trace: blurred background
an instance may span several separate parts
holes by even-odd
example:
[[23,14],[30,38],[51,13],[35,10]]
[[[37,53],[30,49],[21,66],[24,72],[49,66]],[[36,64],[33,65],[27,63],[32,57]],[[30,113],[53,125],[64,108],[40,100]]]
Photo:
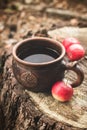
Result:
[[0,0],[0,46],[6,44],[10,43],[11,44],[15,43],[20,40],[31,36],[34,35],[43,36],[47,36],[47,31],[66,26],[74,27],[78,27],[82,28],[83,27],[87,27],[87,0],[14,0],[16,1],[8,0]]

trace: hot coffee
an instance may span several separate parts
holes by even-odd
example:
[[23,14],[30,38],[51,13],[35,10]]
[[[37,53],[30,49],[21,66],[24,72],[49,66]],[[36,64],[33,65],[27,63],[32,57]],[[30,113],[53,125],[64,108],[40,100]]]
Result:
[[59,57],[57,56],[59,56],[57,52],[51,49],[46,48],[44,49],[38,49],[30,51],[29,50],[29,54],[24,58],[22,59],[25,61],[33,63],[38,63],[49,62],[57,58]]

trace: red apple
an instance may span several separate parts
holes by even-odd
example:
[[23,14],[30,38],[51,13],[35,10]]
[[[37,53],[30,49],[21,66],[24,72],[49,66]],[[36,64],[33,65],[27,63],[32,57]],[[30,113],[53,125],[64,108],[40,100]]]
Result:
[[70,46],[69,47],[67,50],[67,55],[70,60],[73,61],[81,59],[83,56],[84,58],[85,52],[85,51],[83,47],[79,44],[74,44]]
[[62,42],[63,46],[64,46],[66,51],[67,51],[68,47],[72,45],[73,44],[80,44],[80,43],[76,38],[70,37],[69,38],[65,38]]
[[73,93],[73,89],[71,85],[67,84],[66,85],[63,81],[60,81],[56,82],[52,87],[52,91],[51,89],[52,95],[53,97],[58,100],[62,102],[69,101],[72,97]]

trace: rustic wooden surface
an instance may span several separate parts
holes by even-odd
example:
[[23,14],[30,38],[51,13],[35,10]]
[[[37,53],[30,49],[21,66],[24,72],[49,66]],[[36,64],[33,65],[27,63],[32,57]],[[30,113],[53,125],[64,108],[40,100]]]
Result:
[[[12,67],[12,46],[4,46],[6,47],[0,49],[0,54],[2,58],[0,58],[0,63],[3,63],[0,69],[3,71],[1,71],[0,90],[1,95],[0,98],[0,124],[3,124],[0,126],[0,130],[81,130],[86,130],[87,128],[87,43],[87,39],[85,34],[85,30],[87,33],[87,28],[85,28],[84,34],[80,35],[82,30],[77,30],[69,28],[65,28],[61,30],[68,30],[68,29],[72,30],[71,33],[67,31],[64,32],[59,30],[56,30],[48,32],[49,36],[55,38],[60,41],[64,38],[68,36],[68,32],[71,36],[75,36],[74,35],[79,39],[80,39],[81,43],[84,47],[86,51],[86,54],[84,58],[78,62],[78,63],[84,72],[85,78],[82,84],[78,87],[74,89],[74,94],[72,98],[73,99],[68,102],[64,103],[54,100],[50,93],[35,93],[25,90],[23,90],[22,86],[17,82],[13,74]],[[72,80],[70,81],[75,80],[73,72],[68,72],[70,73],[66,73],[65,79]]]

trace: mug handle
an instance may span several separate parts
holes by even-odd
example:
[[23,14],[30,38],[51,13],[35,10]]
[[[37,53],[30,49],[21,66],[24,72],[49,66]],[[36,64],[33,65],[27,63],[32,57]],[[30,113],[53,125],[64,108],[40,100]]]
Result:
[[66,70],[70,70],[74,71],[77,75],[77,80],[75,82],[71,83],[71,86],[74,88],[78,86],[83,82],[84,78],[84,74],[82,70],[78,64],[77,65],[77,61],[73,62],[65,63]]

